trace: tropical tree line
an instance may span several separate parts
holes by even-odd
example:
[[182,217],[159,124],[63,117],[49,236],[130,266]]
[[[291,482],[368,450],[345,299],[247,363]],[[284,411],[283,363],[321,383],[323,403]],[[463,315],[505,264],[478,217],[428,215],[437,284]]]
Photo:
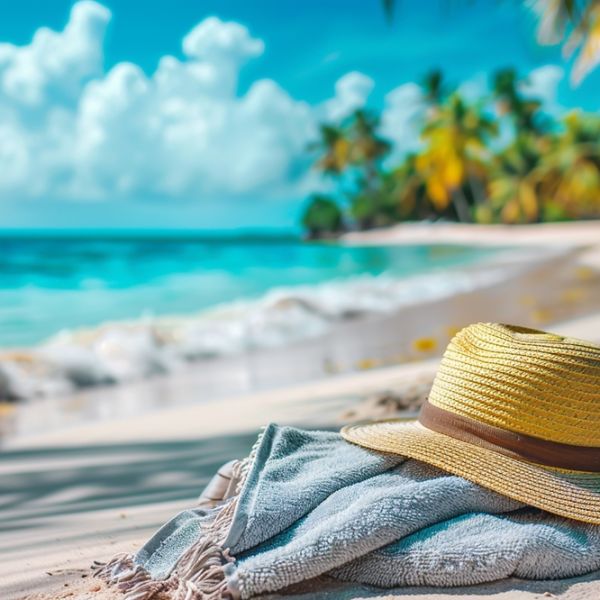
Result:
[[449,86],[440,71],[429,72],[422,82],[423,117],[418,124],[420,131],[420,149],[392,161],[393,145],[380,134],[380,117],[375,111],[360,109],[340,122],[321,124],[319,141],[309,148],[314,154],[315,166],[329,182],[330,193],[315,194],[308,201],[302,220],[309,237],[320,237],[337,234],[347,229],[367,229],[409,220],[444,219],[465,222],[514,224],[561,220],[595,218],[600,216],[600,117],[596,114],[573,111],[560,116],[546,112],[541,101],[525,92],[527,87],[512,68],[493,73],[488,97],[471,100],[456,87]]

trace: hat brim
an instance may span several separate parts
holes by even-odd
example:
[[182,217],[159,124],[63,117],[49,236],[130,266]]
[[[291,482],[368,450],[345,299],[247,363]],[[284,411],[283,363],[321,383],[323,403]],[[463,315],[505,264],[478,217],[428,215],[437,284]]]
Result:
[[466,479],[508,497],[557,515],[592,524],[600,524],[600,473],[581,472],[550,468],[504,455],[487,448],[468,443],[428,429],[414,419],[396,419],[392,420],[345,426],[340,433],[348,441],[366,448],[386,453],[396,454],[419,460]]

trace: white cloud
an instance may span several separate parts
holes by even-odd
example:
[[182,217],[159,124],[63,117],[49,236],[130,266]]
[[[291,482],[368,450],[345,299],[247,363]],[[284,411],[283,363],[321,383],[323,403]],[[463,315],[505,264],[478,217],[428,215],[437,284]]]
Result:
[[[305,148],[317,137],[319,121],[340,119],[366,104],[375,82],[362,73],[350,72],[337,81],[332,98],[315,107],[292,97],[273,80],[256,80],[242,96],[238,91],[238,76],[243,65],[264,53],[264,42],[252,36],[245,26],[211,17],[198,24],[182,40],[183,59],[164,55],[150,76],[133,63],[119,63],[106,72],[104,65],[104,37],[112,13],[97,2],[86,0],[74,4],[68,23],[61,33],[41,27],[28,45],[0,44],[0,195],[14,199],[30,197],[62,199],[177,198],[188,199],[302,196],[317,184]],[[418,85],[408,82],[386,95],[380,132],[395,143],[395,158],[418,147],[419,124],[425,108]],[[531,72],[529,87],[548,102],[556,102],[556,88],[563,70],[549,66]]]
[[261,55],[264,50],[264,43],[260,40],[251,37],[247,29],[243,26],[234,22],[224,23],[215,17],[209,17],[200,23],[183,38],[183,51],[189,57],[212,62],[241,63],[245,62],[248,58]]
[[417,150],[420,145],[420,130],[426,110],[426,106],[420,86],[414,83],[406,83],[394,89],[386,95],[384,110],[382,114],[381,131],[384,137],[393,143],[393,153],[388,159],[392,163],[408,152]]
[[558,103],[558,88],[565,75],[564,69],[555,65],[546,65],[541,67],[534,69],[528,74],[526,83],[522,84],[522,91],[540,100],[544,105],[544,109],[548,112],[558,112],[561,108]]
[[15,107],[28,108],[46,108],[50,105],[75,103],[83,87],[88,80],[101,74],[103,60],[102,43],[110,16],[109,10],[99,4],[86,0],[75,5],[72,9],[69,21],[63,32],[58,33],[44,27],[37,30],[30,45],[20,47],[6,43],[0,44],[0,89],[4,102],[14,102]]
[[364,106],[374,86],[373,80],[360,72],[352,71],[339,79],[335,85],[335,97],[324,104],[322,118],[327,121],[338,121],[349,115],[354,111]]
[[[68,23],[62,33],[40,28],[28,46],[0,45],[0,190],[15,196],[33,196],[84,199],[92,198],[147,197],[265,196],[304,191],[309,163],[305,149],[316,135],[319,110],[293,98],[272,80],[257,80],[244,95],[238,95],[238,74],[244,63],[262,54],[264,42],[251,36],[244,26],[207,17],[182,39],[183,60],[164,55],[154,73],[149,77],[135,64],[121,62],[105,73],[102,68],[104,35],[111,13],[100,4],[86,1],[75,4]],[[360,91],[341,82],[338,105],[356,104]]]
[[463,82],[457,89],[460,96],[469,102],[478,102],[488,94],[490,90],[488,78],[485,73],[480,73]]
[[[147,78],[136,65],[118,64],[101,80],[91,83],[83,93],[77,118],[78,176],[76,188],[93,189],[97,195],[138,193],[171,196],[183,196],[196,193],[237,195],[252,192],[268,193],[270,188],[285,183],[292,184],[301,174],[295,163],[305,160],[304,151],[315,127],[310,107],[293,99],[273,81],[262,80],[255,82],[243,97],[235,96],[237,70],[223,68],[243,59],[242,47],[254,52],[256,47],[242,37],[238,47],[229,39],[227,56],[219,53],[218,63],[189,61],[181,62],[172,57],[164,57],[153,77]],[[212,55],[211,38],[204,40],[202,52]],[[195,51],[202,51],[196,38]]]

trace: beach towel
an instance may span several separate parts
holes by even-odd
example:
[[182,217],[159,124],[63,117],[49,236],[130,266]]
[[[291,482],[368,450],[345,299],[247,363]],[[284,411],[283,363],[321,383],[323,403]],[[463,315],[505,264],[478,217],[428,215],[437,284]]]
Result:
[[309,431],[270,425],[261,434],[249,457],[236,463],[229,497],[214,508],[190,508],[171,519],[134,555],[118,555],[106,564],[97,564],[97,575],[122,590],[128,600],[149,600],[157,597],[184,600],[231,598],[247,599],[262,593],[280,591],[323,575],[342,581],[388,588],[403,586],[460,586],[489,582],[512,576],[531,579],[553,579],[580,575],[600,568],[600,526],[565,519],[527,506],[415,460],[379,453],[345,442],[338,433]]

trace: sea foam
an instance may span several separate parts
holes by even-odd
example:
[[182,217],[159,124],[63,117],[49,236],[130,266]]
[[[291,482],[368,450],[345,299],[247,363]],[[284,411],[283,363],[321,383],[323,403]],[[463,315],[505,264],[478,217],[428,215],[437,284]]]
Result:
[[0,398],[15,399],[66,394],[81,388],[139,380],[159,374],[174,373],[197,361],[269,348],[283,347],[301,340],[325,335],[338,324],[345,321],[396,312],[407,306],[440,299],[495,283],[508,275],[506,264],[484,268],[442,271],[405,278],[397,278],[388,275],[360,276],[309,286],[274,288],[257,300],[229,303],[193,315],[146,317],[135,320],[104,323],[94,328],[62,331],[33,349],[6,351],[0,358]]

